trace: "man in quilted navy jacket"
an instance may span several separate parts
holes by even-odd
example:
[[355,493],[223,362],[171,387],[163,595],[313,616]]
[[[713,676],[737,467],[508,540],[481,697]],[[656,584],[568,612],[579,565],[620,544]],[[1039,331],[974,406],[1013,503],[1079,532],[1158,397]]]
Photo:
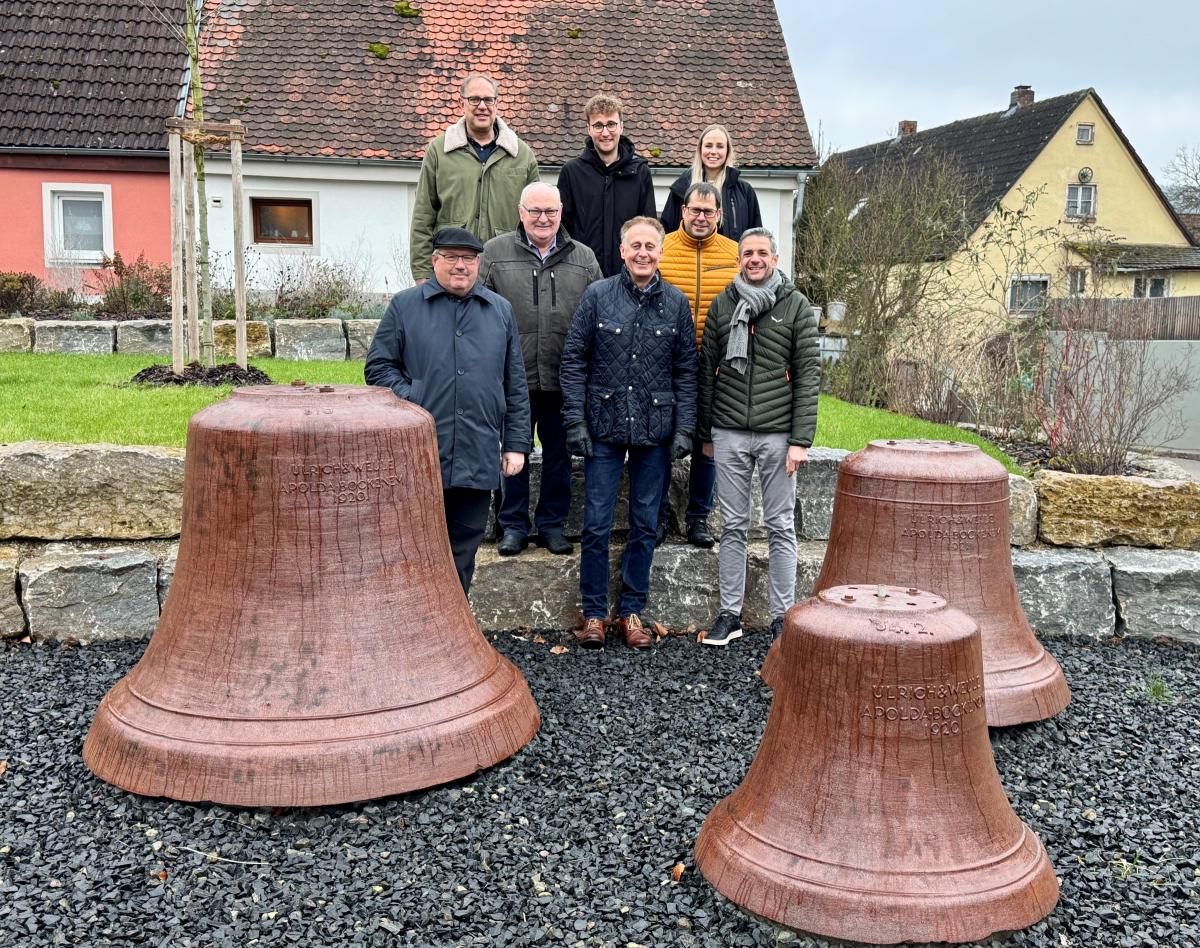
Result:
[[659,277],[658,268],[665,231],[654,217],[634,217],[621,228],[620,252],[624,265],[620,274],[593,283],[585,290],[566,337],[559,373],[567,445],[572,454],[585,457],[585,510],[581,549],[580,582],[584,626],[575,633],[582,647],[597,648],[604,646],[608,599],[609,538],[623,469],[629,468],[629,534],[622,560],[618,623],[627,646],[646,649],[653,643],[642,622],[655,544],[658,509],[669,460],[690,454],[696,419],[697,358],[692,317],[685,295]]

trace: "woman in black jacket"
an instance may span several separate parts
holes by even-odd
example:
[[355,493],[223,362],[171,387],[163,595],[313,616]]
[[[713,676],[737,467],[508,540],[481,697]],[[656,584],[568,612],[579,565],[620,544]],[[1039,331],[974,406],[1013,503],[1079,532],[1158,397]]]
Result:
[[720,233],[736,242],[747,229],[763,226],[757,197],[752,187],[740,178],[735,149],[727,129],[721,124],[711,124],[704,129],[698,141],[692,167],[678,178],[671,187],[661,219],[667,234],[678,229],[681,221],[681,210],[686,192],[694,181],[704,180],[715,185],[722,195]]

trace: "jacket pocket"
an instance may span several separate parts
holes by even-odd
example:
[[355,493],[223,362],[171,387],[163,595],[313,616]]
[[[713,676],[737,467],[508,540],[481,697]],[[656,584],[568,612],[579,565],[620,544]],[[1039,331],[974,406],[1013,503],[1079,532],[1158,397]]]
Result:
[[674,435],[676,397],[672,391],[652,392],[648,418],[648,436],[651,443],[661,443]]
[[590,388],[587,394],[586,419],[591,437],[597,440],[612,440],[623,437],[624,433],[621,427],[621,409],[618,389]]

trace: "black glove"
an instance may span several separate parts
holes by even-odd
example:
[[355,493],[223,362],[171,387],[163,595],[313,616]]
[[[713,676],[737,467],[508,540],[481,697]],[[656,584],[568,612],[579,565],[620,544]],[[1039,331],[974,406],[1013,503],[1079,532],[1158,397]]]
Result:
[[577,422],[569,425],[566,430],[565,441],[568,452],[571,456],[590,458],[592,454],[592,445],[585,422]]
[[692,432],[684,430],[676,430],[673,440],[671,449],[671,453],[673,460],[679,460],[691,454],[693,449],[693,436]]

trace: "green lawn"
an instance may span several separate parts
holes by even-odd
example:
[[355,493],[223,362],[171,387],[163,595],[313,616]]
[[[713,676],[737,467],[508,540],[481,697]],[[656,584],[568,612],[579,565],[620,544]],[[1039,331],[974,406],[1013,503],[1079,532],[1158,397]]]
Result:
[[[229,388],[132,386],[128,380],[146,365],[170,360],[140,356],[43,355],[0,353],[0,443],[29,440],[184,446],[187,421],[193,413],[228,394]],[[995,445],[953,427],[936,425],[914,418],[857,406],[822,396],[816,444],[855,451],[878,438],[918,438],[975,442],[1017,474],[1021,471]],[[315,383],[362,383],[362,362],[298,362],[259,358],[251,363],[280,383],[300,379]]]

